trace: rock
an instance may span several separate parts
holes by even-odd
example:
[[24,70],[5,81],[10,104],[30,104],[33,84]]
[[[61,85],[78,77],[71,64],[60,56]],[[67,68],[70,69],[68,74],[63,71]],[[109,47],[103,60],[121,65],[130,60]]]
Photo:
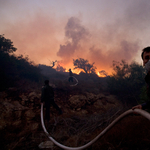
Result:
[[7,111],[11,111],[14,110],[14,105],[6,100],[4,101],[3,101],[2,105],[5,106],[5,107]]
[[86,93],[87,97],[86,102],[89,104],[91,104],[97,100],[97,98],[95,94],[91,93]]
[[35,92],[31,92],[31,94],[30,92],[28,96],[30,101],[32,102],[36,99],[34,98],[37,98],[37,94]]
[[41,103],[40,102],[41,95],[36,93],[37,92],[31,92],[28,96],[29,100],[32,104],[32,107]]
[[81,109],[82,108],[77,108],[77,111],[80,111]]
[[101,100],[97,100],[94,104],[94,107],[99,108],[103,108],[104,107]]
[[118,104],[119,101],[118,100],[116,104],[116,101],[117,100],[116,96],[112,95],[110,95],[106,96],[106,97],[108,101],[108,103],[113,104],[115,104],[115,105]]
[[51,141],[44,141],[46,142],[41,142],[38,147],[41,149],[44,148],[53,148],[54,146],[53,142]]
[[98,100],[99,99],[104,98],[106,96],[102,93],[101,93],[96,96]]
[[14,110],[25,110],[29,108],[23,106],[17,101],[13,101],[12,103],[14,106]]
[[39,125],[39,123],[32,123],[30,127],[30,129],[31,131],[36,130],[38,129]]
[[29,93],[28,97],[35,97],[37,94],[34,92],[30,92],[32,93]]
[[2,99],[7,97],[9,95],[5,92],[0,92],[0,98],[2,98]]
[[21,104],[24,105],[26,104],[25,101],[21,101]]
[[14,101],[10,103],[11,102],[6,101],[2,101],[4,102],[2,103],[8,111],[12,110],[10,111],[15,110],[24,110],[28,108],[23,106],[17,101]]
[[1,130],[5,127],[6,127],[7,124],[5,120],[2,120],[0,117],[0,130]]
[[120,104],[120,103],[115,96],[111,95],[107,96],[101,95],[97,96],[100,98],[94,103],[94,107],[100,109],[104,110],[108,110],[114,108],[121,105]]
[[23,93],[22,95],[18,96],[23,100],[21,101],[28,101],[27,95],[26,97]]
[[21,122],[21,120],[16,120],[18,121],[14,121],[12,124],[12,126],[17,126],[21,125],[22,120]]
[[22,112],[24,111],[20,110],[19,111],[15,111],[11,112],[14,113],[13,116],[14,120],[21,120],[22,119],[22,115],[23,113]]
[[89,112],[86,110],[81,110],[82,115],[83,114],[87,114]]
[[22,117],[22,113],[24,110],[28,110],[28,108],[23,106],[17,101],[13,101],[3,100],[2,102],[1,100],[0,108],[1,112],[0,110],[0,124],[1,124],[0,128],[4,128],[5,126],[9,125],[11,121],[13,121],[14,125],[20,124],[20,120]]
[[82,108],[84,105],[85,107],[86,101],[86,96],[82,95],[76,95],[72,96],[69,100],[69,103],[71,104],[69,104],[71,108],[75,109]]
[[35,114],[32,109],[30,109],[25,112],[25,116],[28,121],[33,119],[35,116]]

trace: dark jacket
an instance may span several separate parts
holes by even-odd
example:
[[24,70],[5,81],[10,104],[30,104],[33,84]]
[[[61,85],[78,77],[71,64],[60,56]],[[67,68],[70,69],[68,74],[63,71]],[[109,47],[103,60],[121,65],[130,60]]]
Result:
[[149,99],[149,101],[145,103],[142,104],[142,109],[145,109],[150,108],[150,73],[148,73],[145,77],[145,81],[147,85],[147,95]]
[[48,85],[46,85],[42,87],[41,101],[42,102],[48,102],[54,99],[54,91],[52,87]]
[[72,71],[70,70],[69,72],[69,76],[72,77],[73,75]]

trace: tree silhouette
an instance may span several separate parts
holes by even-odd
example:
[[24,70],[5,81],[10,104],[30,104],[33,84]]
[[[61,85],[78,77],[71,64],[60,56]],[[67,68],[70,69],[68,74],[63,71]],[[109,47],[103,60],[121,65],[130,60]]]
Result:
[[108,74],[105,70],[101,70],[100,72],[99,70],[99,74],[102,76],[107,77],[108,75]]
[[65,72],[66,68],[65,68],[61,66],[60,65],[59,63],[56,68],[56,71],[63,72]]
[[127,77],[129,72],[130,72],[130,68],[128,64],[127,64],[125,60],[121,60],[121,62],[113,61],[113,69],[114,71],[113,76],[118,79],[119,78],[123,78]]
[[12,86],[16,86],[18,82],[19,84],[23,82],[20,81],[27,80],[33,81],[35,82],[39,82],[42,78],[42,76],[40,70],[37,66],[35,66],[33,62],[28,60],[30,59],[27,57],[29,56],[23,57],[23,55],[17,56],[13,53],[17,50],[13,45],[13,41],[12,43],[11,40],[7,39],[2,35],[0,35],[0,91]]
[[77,68],[84,70],[84,72],[87,74],[91,74],[89,73],[95,74],[96,72],[96,66],[95,68],[94,63],[90,64],[89,61],[82,58],[81,58],[74,60],[73,58],[73,63],[75,67],[74,69],[78,69]]
[[145,84],[144,78],[145,76],[145,69],[140,65],[135,62],[133,62],[130,64],[129,64],[125,61],[123,60],[120,62],[113,61],[113,68],[114,72],[113,75],[108,78],[108,88],[110,93],[118,95],[120,97],[124,104],[126,103],[131,104],[131,103],[135,105],[140,99],[141,89]]
[[13,46],[13,42],[9,39],[7,39],[2,35],[0,35],[0,51],[3,52],[8,53],[12,53],[16,51],[17,49]]
[[51,65],[52,69],[55,65],[57,61],[56,59],[55,61],[53,61],[51,62],[52,66]]

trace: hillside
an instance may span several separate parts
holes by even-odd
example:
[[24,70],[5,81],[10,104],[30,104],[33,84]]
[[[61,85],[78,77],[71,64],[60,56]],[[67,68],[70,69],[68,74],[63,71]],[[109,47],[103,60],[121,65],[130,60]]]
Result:
[[[75,87],[71,87],[67,85],[64,88],[60,87],[55,87],[55,101],[63,111],[63,115],[59,115],[57,111],[52,107],[51,110],[51,120],[49,124],[46,124],[46,128],[55,139],[59,142],[65,145],[70,146],[81,146],[85,144],[91,140],[95,137],[118,116],[129,108],[124,108],[122,104],[116,96],[107,93],[101,92],[98,94],[86,91],[80,90],[80,82],[79,85]],[[0,93],[1,120],[0,133],[0,142],[3,149],[12,149],[16,150],[23,149],[32,149],[38,150],[41,142],[49,141],[42,129],[40,119],[40,96],[41,92],[37,85],[34,84],[35,88],[28,88],[25,93],[20,91],[16,88],[10,88],[6,91]],[[120,149],[124,150],[129,149],[145,149],[149,148],[150,140],[149,141],[150,134],[149,125],[150,127],[150,122],[146,119],[138,115],[132,116],[132,115],[125,118],[117,124],[101,138],[99,139],[87,149],[94,149],[92,150],[100,149]],[[60,148],[53,144],[53,150],[60,150]]]
[[[55,138],[59,142],[67,146],[82,146],[94,138],[101,132],[116,118],[121,114],[141,101],[140,100],[146,101],[144,82],[143,79],[145,75],[143,67],[135,63],[128,65],[125,62],[113,64],[115,72],[114,76],[108,76],[103,78],[98,76],[94,73],[86,73],[82,72],[79,74],[74,74],[74,81],[71,85],[68,81],[68,72],[57,71],[52,67],[44,65],[35,65],[34,62],[30,61],[28,56],[22,56],[24,55],[17,56],[13,53],[17,50],[13,46],[11,40],[6,39],[0,34],[0,141],[1,149],[6,150],[10,149],[13,150],[39,150],[43,142],[49,141],[42,128],[40,119],[41,103],[41,88],[45,79],[49,79],[51,85],[54,89],[56,102],[62,110],[64,114],[60,115],[52,106],[50,109],[50,123],[46,123],[46,127],[51,136]],[[147,150],[150,146],[150,122],[146,119],[139,115],[130,115],[123,119],[107,132],[103,137],[99,139],[86,150],[100,150],[98,149],[107,150],[129,150],[133,149],[138,150]],[[60,150],[60,148],[52,143],[50,143],[53,150]]]

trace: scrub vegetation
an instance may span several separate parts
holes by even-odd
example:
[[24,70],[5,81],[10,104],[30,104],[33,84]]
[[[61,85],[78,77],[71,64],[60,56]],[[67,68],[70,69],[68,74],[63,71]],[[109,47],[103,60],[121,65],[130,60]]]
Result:
[[[78,79],[78,85],[71,87],[68,81],[68,73],[64,72],[64,68],[60,66],[56,69],[50,66],[42,65],[36,65],[30,60],[28,56],[16,56],[14,51],[18,50],[13,46],[13,42],[10,40],[5,38],[4,35],[0,35],[0,98],[1,118],[4,118],[5,122],[0,121],[1,124],[0,129],[0,141],[1,149],[12,149],[16,150],[23,149],[39,149],[38,144],[44,140],[48,140],[42,129],[40,122],[40,97],[41,87],[43,84],[45,79],[49,79],[55,91],[55,99],[64,112],[61,117],[58,115],[55,109],[51,108],[51,119],[50,124],[46,125],[47,129],[56,140],[65,145],[73,147],[74,146],[80,146],[87,143],[95,137],[119,115],[133,106],[148,100],[145,94],[146,88],[144,79],[145,75],[145,71],[143,67],[135,62],[128,64],[124,59],[120,62],[114,61],[112,66],[114,71],[111,76],[99,77],[95,72],[95,67],[86,60],[81,58],[73,61],[75,65],[75,68],[80,68],[85,71],[78,74],[74,74],[74,77]],[[133,149],[138,150],[147,150],[150,146],[150,122],[141,116],[137,115],[130,115],[119,122],[112,128],[101,138],[100,138],[86,150],[100,150],[98,149],[107,150],[109,149],[114,150],[129,150]],[[70,100],[74,96],[80,96],[88,98],[88,100],[84,100],[80,107],[73,107]],[[11,110],[7,110],[5,101],[10,104],[21,104],[23,106],[22,110],[17,113],[16,108],[11,105]],[[33,91],[37,93],[38,96],[33,100],[30,96]],[[34,115],[30,112],[29,116],[27,112],[31,109],[35,113]],[[60,148],[54,145],[53,150],[60,150]],[[38,125],[34,129],[30,126],[34,124]],[[31,100],[22,100],[25,97]],[[27,117],[32,117],[32,119],[27,118]],[[84,62],[86,66],[84,69]]]

